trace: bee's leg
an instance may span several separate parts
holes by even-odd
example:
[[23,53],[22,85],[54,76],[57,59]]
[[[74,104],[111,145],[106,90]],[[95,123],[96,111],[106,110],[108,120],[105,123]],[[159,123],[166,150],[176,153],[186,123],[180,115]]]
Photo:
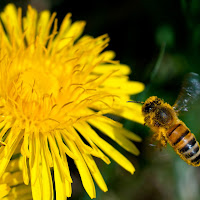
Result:
[[161,132],[155,132],[153,135],[153,139],[156,140],[160,141],[162,136]]
[[163,147],[166,147],[167,145],[167,141],[164,135],[161,135],[161,139],[160,142]]
[[154,133],[153,138],[155,140],[157,140],[157,147],[160,148],[161,151],[162,147],[166,147],[167,143],[167,141],[163,133],[161,132],[163,131],[158,131]]

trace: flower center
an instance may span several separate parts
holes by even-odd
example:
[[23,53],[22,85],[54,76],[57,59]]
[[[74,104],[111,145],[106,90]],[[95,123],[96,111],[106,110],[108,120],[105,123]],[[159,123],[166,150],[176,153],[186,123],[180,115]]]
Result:
[[39,71],[33,70],[29,70],[21,74],[20,78],[20,82],[24,83],[23,84],[23,88],[29,92],[30,92],[30,94],[36,93],[36,94],[39,98],[43,98],[45,95],[49,95],[49,96],[53,94],[55,96],[57,96],[59,88],[58,82],[56,78],[50,74],[48,73],[49,74]]
[[37,127],[39,124],[44,123],[48,119],[53,105],[55,105],[56,99],[59,92],[59,82],[57,78],[53,74],[47,73],[34,69],[30,69],[23,72],[17,76],[11,84],[9,92],[10,106],[10,112],[15,117],[13,118],[21,119],[22,124],[32,124]]

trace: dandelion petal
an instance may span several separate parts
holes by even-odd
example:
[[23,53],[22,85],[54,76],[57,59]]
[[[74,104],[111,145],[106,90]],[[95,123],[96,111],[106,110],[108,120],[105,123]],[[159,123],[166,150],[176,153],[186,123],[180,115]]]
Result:
[[55,179],[56,195],[56,199],[63,200],[67,199],[66,198],[65,183],[65,182],[62,175],[61,171],[59,167],[59,165],[54,155],[54,173]]
[[43,193],[43,199],[48,200],[52,200],[53,198],[53,187],[51,175],[50,170],[50,168],[48,164],[48,161],[45,155],[45,150],[43,146],[42,149],[42,154],[41,158],[42,162],[42,171],[41,169],[42,177]]
[[108,143],[100,137],[97,134],[87,123],[82,123],[78,125],[81,126],[82,126],[83,129],[88,132],[92,141],[101,149],[114,160],[125,169],[131,173],[133,174],[135,170],[134,166],[131,163],[128,159],[127,159],[119,152]]
[[89,168],[91,173],[99,187],[100,187],[102,191],[106,192],[108,189],[106,184],[96,164],[92,157],[92,156],[84,154],[83,155],[84,158],[86,163],[87,163],[88,167]]
[[72,142],[68,142],[68,144],[72,152],[76,155],[77,155],[78,159],[74,161],[77,167],[80,174],[83,185],[86,191],[90,197],[91,198],[95,198],[96,196],[95,188],[91,175],[85,162],[81,154],[76,145]]
[[5,196],[9,193],[10,189],[10,187],[6,184],[1,184],[0,187],[0,192],[1,190],[0,194],[0,198],[4,197]]
[[119,134],[120,130],[122,130],[122,128],[116,127],[105,122],[101,122],[101,120],[98,121],[98,122],[94,120],[90,120],[90,123],[97,128],[107,135],[112,139],[115,141],[121,146],[128,151],[136,155],[139,155],[139,151],[133,143],[125,137],[124,136],[123,134]]

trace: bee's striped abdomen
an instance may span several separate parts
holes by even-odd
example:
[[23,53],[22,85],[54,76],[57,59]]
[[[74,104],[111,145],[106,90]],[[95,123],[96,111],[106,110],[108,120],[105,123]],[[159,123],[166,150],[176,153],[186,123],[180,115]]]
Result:
[[168,141],[171,146],[175,149],[182,159],[186,161],[187,163],[192,165],[195,166],[199,166],[200,164],[200,153],[199,144],[196,139],[195,137],[184,124],[177,124],[170,128],[167,134]]

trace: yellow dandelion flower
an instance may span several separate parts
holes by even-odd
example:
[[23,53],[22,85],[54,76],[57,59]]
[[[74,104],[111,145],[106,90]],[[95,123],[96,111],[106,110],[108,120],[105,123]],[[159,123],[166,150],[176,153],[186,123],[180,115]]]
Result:
[[93,179],[103,191],[107,191],[107,187],[93,157],[98,157],[109,165],[110,161],[107,155],[132,174],[135,170],[132,164],[119,152],[99,136],[95,130],[98,129],[128,151],[138,156],[139,151],[130,140],[137,141],[142,140],[137,135],[123,128],[121,124],[104,115],[113,114],[138,122],[143,123],[140,105],[127,103],[130,95],[141,92],[144,87],[142,83],[129,81],[128,76],[130,72],[129,67],[113,60],[114,52],[104,50],[110,40],[106,34],[96,38],[88,36],[83,36],[79,38],[83,31],[85,25],[84,21],[71,22],[71,14],[67,14],[58,30],[55,13],[51,15],[49,11],[44,11],[39,14],[29,5],[26,16],[22,18],[22,12],[20,8],[16,9],[14,5],[9,4],[0,15],[1,20],[0,31],[0,140],[7,145],[0,148],[0,176],[1,178],[17,146],[21,142],[21,153],[23,157],[23,179],[25,184],[31,184],[33,200],[43,199],[48,200],[53,199],[53,186],[51,169],[53,169],[53,176],[55,181],[56,199],[61,200],[71,196],[71,186],[72,180],[67,160],[68,156],[73,159],[81,177],[83,186],[90,197],[95,198],[96,194]]
[[19,158],[12,159],[9,163],[4,174],[3,175],[0,179],[0,200],[13,200],[17,199],[24,200],[28,200],[32,199],[31,187],[24,184],[23,179],[22,171],[20,169],[22,159],[18,157]]

